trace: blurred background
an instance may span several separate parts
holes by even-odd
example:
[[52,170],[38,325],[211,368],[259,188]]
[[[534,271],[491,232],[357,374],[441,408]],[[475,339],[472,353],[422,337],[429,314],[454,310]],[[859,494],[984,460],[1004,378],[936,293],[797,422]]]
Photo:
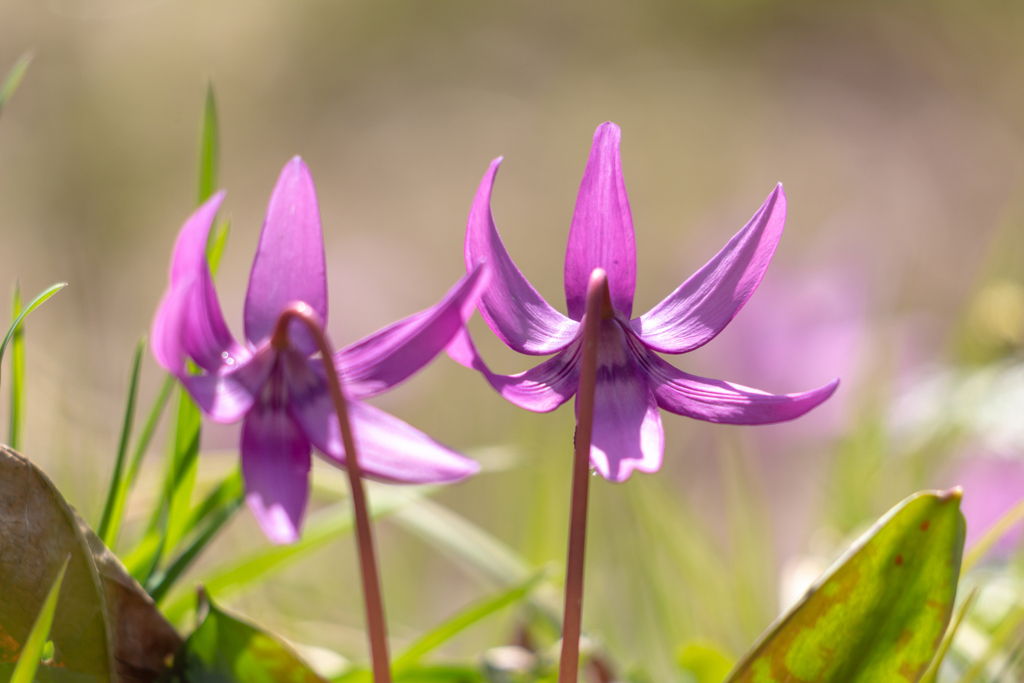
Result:
[[[550,302],[561,309],[563,249],[594,127],[608,119],[621,125],[623,166],[635,223],[638,260],[637,311],[646,311],[716,253],[781,180],[789,198],[787,230],[763,285],[734,323],[710,345],[672,362],[685,370],[777,392],[808,390],[839,376],[843,383],[832,401],[796,423],[756,429],[714,426],[667,415],[664,469],[617,486],[594,479],[584,625],[620,670],[688,681],[675,660],[681,646],[699,640],[736,657],[865,526],[916,489],[961,484],[973,535],[1024,495],[1024,193],[1024,6],[1014,2],[735,0],[519,3],[220,0],[6,0],[0,4],[0,72],[30,49],[36,56],[0,124],[0,283],[18,280],[29,297],[57,280],[71,284],[28,321],[28,400],[25,448],[90,521],[98,517],[115,452],[133,344],[150,326],[176,231],[194,207],[199,124],[207,82],[214,82],[221,124],[221,175],[233,228],[217,281],[225,317],[238,334],[248,273],[271,187],[290,156],[303,155],[317,182],[327,250],[333,340],[344,344],[431,304],[462,274],[465,219],[476,187],[491,158],[505,156],[492,203],[498,228],[519,268]],[[484,463],[486,472],[433,498],[514,549],[531,567],[564,561],[573,419],[569,405],[550,415],[528,414],[501,400],[478,376],[444,358],[378,404]],[[343,538],[226,602],[290,639],[363,660],[361,603],[350,538]],[[379,523],[385,589],[393,636],[399,644],[496,587],[493,581],[396,520]],[[521,614],[508,612],[455,641],[446,654],[469,657],[485,647],[521,641]],[[195,572],[264,543],[244,509]],[[237,430],[209,426],[203,433],[203,470],[223,472],[233,461]],[[495,370],[517,372],[530,364],[497,342],[477,316],[471,329]],[[1010,603],[1022,599],[1011,538],[994,561]],[[141,388],[144,406],[157,391],[163,372],[147,357]],[[165,438],[159,436],[147,465],[157,480]]]

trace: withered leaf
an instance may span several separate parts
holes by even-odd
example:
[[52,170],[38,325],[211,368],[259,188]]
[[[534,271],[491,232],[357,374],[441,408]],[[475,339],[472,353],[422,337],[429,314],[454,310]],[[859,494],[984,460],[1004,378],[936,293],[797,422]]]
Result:
[[5,446],[0,446],[0,633],[0,663],[14,662],[50,586],[68,553],[71,557],[60,595],[50,637],[54,645],[52,666],[40,668],[40,680],[46,675],[43,669],[60,670],[60,678],[115,683],[154,681],[183,641],[158,611],[150,598],[71,506],[67,504],[50,479],[27,458]]

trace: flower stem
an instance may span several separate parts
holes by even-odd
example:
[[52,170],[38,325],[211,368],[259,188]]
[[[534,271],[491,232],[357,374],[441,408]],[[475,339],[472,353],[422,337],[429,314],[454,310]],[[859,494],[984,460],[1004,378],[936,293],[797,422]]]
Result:
[[606,272],[601,269],[594,269],[588,287],[584,323],[582,364],[576,400],[577,426],[574,442],[575,446],[565,591],[565,600],[562,635],[562,646],[558,682],[563,683],[577,683],[580,640],[590,472],[589,468],[593,425],[598,345],[602,318],[612,315]]
[[289,306],[280,316],[271,341],[276,348],[285,348],[288,344],[288,328],[291,320],[301,321],[314,337],[325,366],[327,380],[339,422],[346,457],[345,468],[348,474],[354,508],[357,544],[360,561],[374,683],[391,683],[386,624],[374,543],[361,472],[343,390],[332,356],[333,352],[319,315],[309,305],[299,302]]

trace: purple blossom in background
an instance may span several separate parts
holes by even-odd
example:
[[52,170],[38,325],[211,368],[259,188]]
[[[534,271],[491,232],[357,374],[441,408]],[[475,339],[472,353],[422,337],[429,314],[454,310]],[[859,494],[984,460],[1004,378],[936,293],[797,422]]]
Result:
[[[967,522],[965,548],[969,549],[1007,512],[1024,499],[1024,461],[1018,457],[1008,457],[987,455],[965,458],[957,467],[953,483],[963,487],[961,509]],[[1004,557],[1010,554],[1019,545],[1024,534],[1024,524],[1018,524],[996,542],[993,552]]]
[[491,190],[501,158],[494,160],[480,185],[469,216],[465,247],[467,270],[486,260],[493,274],[478,307],[494,333],[511,349],[529,355],[556,355],[526,372],[508,376],[493,374],[479,356],[467,332],[457,335],[447,351],[457,362],[480,371],[501,395],[518,406],[537,412],[553,411],[577,392],[582,349],[582,323],[588,279],[596,267],[607,271],[612,311],[601,323],[591,462],[605,478],[621,483],[635,470],[657,472],[662,462],[664,439],[659,409],[706,421],[735,424],[762,424],[796,419],[831,396],[839,380],[807,393],[774,395],[730,383],[686,374],[661,359],[656,352],[679,354],[697,349],[715,337],[734,317],[760,283],[783,230],[787,202],[780,184],[762,207],[723,250],[669,296],[644,315],[631,319],[636,273],[635,243],[631,214],[622,175],[619,151],[620,129],[611,122],[598,127],[580,189],[569,235],[564,272],[568,318],[554,309],[532,287],[511,260],[496,229],[490,209]]
[[[223,318],[206,256],[207,237],[225,193],[220,192],[203,204],[183,225],[172,254],[169,286],[153,320],[151,345],[156,360],[178,377],[205,414],[218,423],[230,423],[242,419],[241,458],[249,505],[269,539],[282,544],[297,539],[307,505],[312,445],[338,466],[345,466],[345,456],[338,420],[330,398],[323,362],[311,356],[317,348],[309,332],[294,320],[289,329],[289,347],[278,351],[269,342],[279,316],[288,305],[301,300],[327,322],[327,288],[324,250],[317,198],[310,171],[298,156],[285,166],[272,194],[253,265],[244,308],[245,345],[236,343]],[[473,268],[434,306],[393,324],[337,352],[333,357],[343,380],[363,473],[387,481],[407,483],[453,482],[478,472],[478,465],[394,417],[359,400],[379,395],[410,377],[438,354],[470,318],[485,280],[483,268]],[[186,360],[191,359],[203,372],[190,374]]]

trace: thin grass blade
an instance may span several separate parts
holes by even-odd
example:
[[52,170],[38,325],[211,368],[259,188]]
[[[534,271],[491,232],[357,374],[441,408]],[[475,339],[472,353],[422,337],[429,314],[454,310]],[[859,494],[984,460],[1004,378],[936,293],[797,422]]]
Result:
[[957,610],[945,634],[935,657],[918,683],[936,683],[938,676],[939,670],[960,625],[965,616],[972,606],[980,590],[976,586],[963,601]]
[[245,492],[240,473],[230,475],[225,485],[220,486],[215,494],[220,501],[202,520],[205,526],[188,546],[173,560],[165,571],[153,580],[147,589],[154,601],[159,605],[177,581],[231,518],[243,503],[245,496]]
[[[12,338],[11,355],[11,372],[12,376],[9,430],[9,445],[15,450],[21,451],[22,445],[23,421],[25,390],[24,325],[18,325]],[[16,281],[12,298],[12,325],[21,313],[22,307],[20,284]]]
[[69,553],[49,591],[35,622],[23,647],[11,679],[9,683],[33,683],[42,652],[49,635],[62,583],[71,557]]
[[[274,573],[332,543],[337,539],[351,532],[353,521],[350,501],[342,501],[310,518],[299,542],[283,546],[266,546],[252,553],[215,568],[198,579],[213,594],[224,599],[258,583]],[[373,486],[370,497],[370,513],[374,518],[391,513],[407,505],[432,491],[432,487],[402,488]],[[195,599],[190,591],[181,591],[169,596],[164,614],[173,623],[180,623],[193,607]]]
[[132,363],[127,401],[114,470],[100,523],[96,533],[108,547],[113,547],[117,538],[129,489],[127,479],[123,476],[126,458],[135,418],[142,356],[146,341],[144,336],[136,345]]
[[67,286],[67,283],[58,283],[51,286],[45,290],[29,303],[27,307],[19,314],[10,327],[2,343],[0,343],[0,361],[2,361],[5,352],[18,327],[27,316],[29,314],[57,292]]
[[19,58],[10,70],[0,90],[0,114],[7,102],[17,89],[21,82],[33,57],[32,53],[28,52]]
[[422,636],[405,650],[392,664],[396,673],[411,668],[417,664],[421,658],[467,628],[502,609],[523,600],[546,576],[547,572],[543,570],[535,573],[526,580],[496,595],[469,606]]
[[200,135],[197,205],[202,204],[217,190],[219,167],[219,123],[213,85],[212,81],[208,84]]

